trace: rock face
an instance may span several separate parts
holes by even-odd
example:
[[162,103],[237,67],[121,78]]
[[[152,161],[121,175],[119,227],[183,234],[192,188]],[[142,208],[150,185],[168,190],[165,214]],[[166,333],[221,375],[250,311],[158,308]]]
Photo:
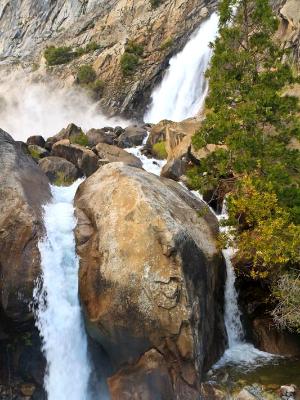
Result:
[[[108,381],[113,399],[148,399],[153,398],[190,400],[198,398],[200,377],[223,352],[226,342],[222,308],[225,273],[222,256],[216,247],[217,221],[203,203],[199,201],[173,181],[159,178],[140,169],[130,167],[122,163],[111,163],[101,168],[80,186],[75,199],[78,222],[76,230],[77,250],[80,256],[80,295],[90,335],[102,345],[112,362],[117,374]],[[158,389],[162,397],[154,397]],[[199,210],[203,216],[199,218]]]
[[[5,60],[12,63],[17,59],[26,66],[30,62],[41,66],[40,70],[34,72],[34,77],[47,81],[52,77],[57,78],[67,86],[74,83],[79,65],[88,64],[93,66],[99,79],[104,83],[101,104],[107,111],[141,117],[149,100],[152,89],[160,80],[171,56],[182,48],[192,33],[200,24],[217,6],[217,0],[162,0],[158,7],[152,7],[150,0],[55,0],[51,1],[37,0],[3,0],[0,6],[0,53]],[[84,55],[63,66],[56,66],[46,71],[40,58],[47,45],[69,46],[76,50],[93,42],[97,43],[99,48]],[[124,77],[120,67],[120,62],[127,42],[132,40],[143,45],[144,50],[137,69],[132,75]]]
[[10,135],[0,129],[0,159],[1,163],[0,180],[0,306],[7,318],[18,324],[31,318],[29,307],[32,297],[34,282],[40,272],[40,258],[38,248],[38,241],[43,232],[42,219],[42,205],[50,199],[50,191],[47,177],[45,175],[28,155],[24,153],[20,145],[12,139]]
[[279,30],[277,35],[280,40],[285,48],[291,49],[296,63],[300,68],[300,4],[298,0],[286,0],[279,3],[284,6],[279,9],[279,13],[281,20]]

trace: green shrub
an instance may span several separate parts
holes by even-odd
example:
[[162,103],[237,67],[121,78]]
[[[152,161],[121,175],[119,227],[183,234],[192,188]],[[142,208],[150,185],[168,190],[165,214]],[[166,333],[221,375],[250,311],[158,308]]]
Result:
[[161,142],[157,142],[157,143],[153,145],[152,150],[155,156],[159,159],[166,159],[168,154],[167,155],[166,146],[166,142],[162,141]]
[[102,80],[98,79],[89,85],[89,88],[92,92],[93,97],[96,101],[97,100],[100,98],[101,98],[105,84],[104,83]]
[[167,49],[172,46],[174,42],[172,38],[167,38],[162,44],[160,47],[160,51],[161,49],[162,51]]
[[33,159],[38,160],[41,158],[41,155],[39,151],[33,148],[30,148],[28,149],[29,153]]
[[82,132],[80,134],[76,135],[70,137],[70,143],[75,144],[77,144],[85,147],[86,146],[88,145],[88,139],[86,135]]
[[59,186],[70,186],[73,182],[73,180],[69,178],[66,177],[63,173],[64,172],[57,172],[55,182],[54,180],[54,185]]
[[142,56],[144,51],[144,49],[143,45],[140,44],[133,41],[129,41],[126,46],[125,48],[125,52],[129,53],[134,54],[137,56]]
[[51,66],[63,64],[65,64],[72,60],[74,57],[74,53],[73,53],[71,48],[69,47],[62,47],[48,46],[44,52],[44,56],[48,65]]
[[133,41],[129,41],[125,47],[125,51],[121,58],[121,69],[124,76],[128,76],[133,74],[139,64],[140,57],[143,55],[144,49],[143,45],[140,44]]
[[123,75],[128,76],[133,74],[137,67],[139,63],[139,58],[137,55],[130,53],[126,52],[122,55],[121,60],[121,67],[123,74]]
[[101,46],[97,43],[93,41],[93,42],[88,43],[85,47],[85,53],[93,52],[99,49],[100,49]]
[[95,81],[97,76],[95,71],[91,65],[83,65],[79,67],[77,74],[77,79],[78,83],[82,85],[89,84]]

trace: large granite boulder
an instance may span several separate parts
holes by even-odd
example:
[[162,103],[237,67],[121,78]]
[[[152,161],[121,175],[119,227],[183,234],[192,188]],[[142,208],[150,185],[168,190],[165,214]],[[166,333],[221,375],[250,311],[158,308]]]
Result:
[[46,140],[45,147],[49,150],[51,150],[54,144],[55,143],[61,140],[65,139],[74,140],[84,134],[81,128],[74,124],[75,123],[70,123],[67,127],[62,129],[60,132],[55,135],[50,137]]
[[[223,295],[225,276],[225,268],[216,240],[218,229],[217,220],[205,205],[175,182],[157,177],[142,170],[120,163],[112,163],[104,166],[80,185],[75,200],[78,222],[76,230],[77,251],[80,256],[80,272],[79,277],[80,295],[89,334],[102,346],[109,357],[116,372],[109,380],[112,399],[193,399],[197,399],[201,375],[221,356],[226,344],[226,336],[223,319]],[[160,393],[161,397],[156,397],[156,393]]]
[[101,160],[105,160],[109,163],[114,162],[123,162],[129,165],[140,168],[142,167],[142,163],[140,159],[137,157],[116,146],[109,145],[104,143],[100,143],[95,147],[95,151],[98,156]]
[[0,173],[0,307],[6,318],[16,323],[21,323],[30,319],[32,315],[29,306],[32,299],[33,289],[40,270],[40,256],[38,248],[38,241],[43,233],[42,212],[42,207],[51,197],[48,179],[32,158],[25,153],[21,145],[13,140],[11,136],[0,129],[0,162],[1,166]]

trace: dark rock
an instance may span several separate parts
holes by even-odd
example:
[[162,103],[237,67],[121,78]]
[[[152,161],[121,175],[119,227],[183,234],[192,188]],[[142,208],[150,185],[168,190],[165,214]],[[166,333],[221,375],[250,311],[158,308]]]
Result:
[[99,158],[102,160],[110,162],[123,162],[127,164],[135,167],[142,168],[142,163],[139,158],[135,156],[116,146],[112,146],[104,143],[100,143],[95,147],[95,151]]
[[161,172],[161,176],[177,181],[179,181],[180,177],[186,173],[187,165],[186,161],[179,159],[172,159],[174,160],[169,160],[163,167]]
[[115,132],[116,136],[120,136],[124,131],[126,129],[121,128],[123,127],[118,126],[114,128],[114,134]]
[[27,140],[27,145],[36,145],[40,147],[44,147],[46,142],[45,141],[43,137],[38,135],[33,135],[35,136],[30,136]]
[[88,144],[91,148],[95,146],[99,143],[105,143],[110,145],[114,145],[114,141],[117,137],[117,135],[110,131],[105,131],[105,129],[90,129],[86,134],[86,135],[88,139]]
[[1,166],[0,177],[0,284],[0,307],[7,318],[16,323],[20,323],[32,318],[32,314],[29,308],[36,279],[40,273],[40,256],[38,248],[38,242],[44,231],[42,219],[42,207],[51,197],[48,179],[31,157],[24,153],[21,147],[13,140],[11,136],[0,129],[0,162]]
[[275,325],[272,319],[268,317],[262,317],[254,319],[251,326],[254,343],[256,347],[263,351],[284,356],[291,356],[300,357],[300,336],[284,330],[279,330]]
[[79,171],[74,164],[61,157],[50,156],[42,159],[38,162],[40,167],[47,176],[52,184],[58,181],[65,182],[65,184],[69,184],[73,182],[81,176]]
[[147,136],[147,130],[141,127],[135,126],[128,126],[124,131],[118,138],[117,143],[118,146],[122,148],[128,148],[136,146],[142,145],[143,141]]
[[75,144],[70,144],[69,140],[65,139],[55,143],[52,148],[51,155],[54,156],[63,158],[70,162],[74,164],[81,174],[84,174],[85,176],[89,176],[95,172],[99,168],[98,162],[98,158],[93,151],[82,146]]

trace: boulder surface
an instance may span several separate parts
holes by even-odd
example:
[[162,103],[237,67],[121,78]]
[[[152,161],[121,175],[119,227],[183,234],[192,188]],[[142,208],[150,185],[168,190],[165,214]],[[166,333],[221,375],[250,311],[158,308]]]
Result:
[[139,399],[155,398],[157,392],[161,393],[161,399],[196,399],[199,395],[199,385],[202,374],[222,353],[226,344],[226,336],[223,318],[223,295],[225,276],[224,260],[217,248],[216,237],[218,230],[217,220],[204,204],[176,183],[121,163],[112,163],[104,166],[80,185],[75,200],[78,222],[76,230],[77,250],[81,258],[79,278],[80,294],[89,334],[102,346],[112,362],[115,372],[109,381],[112,399],[134,398]]

